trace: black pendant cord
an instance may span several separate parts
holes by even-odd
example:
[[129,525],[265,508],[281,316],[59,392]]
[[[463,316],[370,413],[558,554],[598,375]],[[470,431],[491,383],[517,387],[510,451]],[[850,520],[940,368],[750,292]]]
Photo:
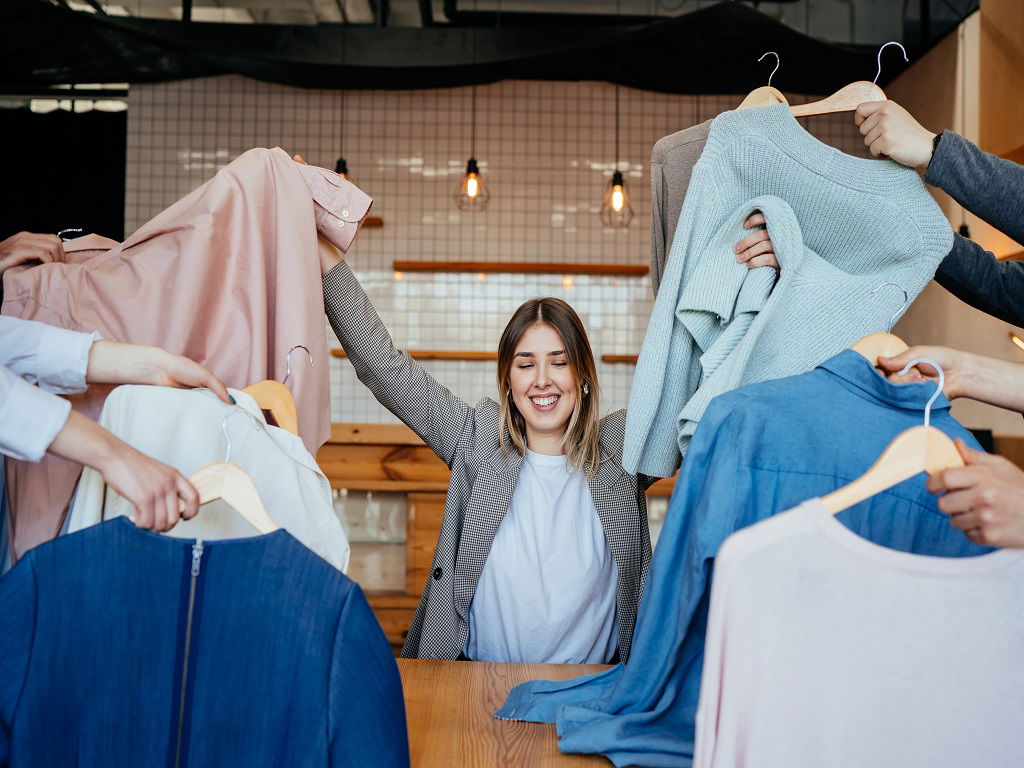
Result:
[[614,101],[615,105],[614,128],[615,163],[613,174],[619,172],[619,156],[620,126],[619,122],[620,118],[620,86],[619,82],[620,76],[621,35],[622,33],[620,20],[621,0],[616,0],[616,24],[617,28],[615,58],[615,80]]
[[[471,158],[475,158],[476,125],[477,113],[477,84],[472,85],[471,96]],[[477,56],[477,26],[475,21],[472,32],[472,55],[474,74],[476,76]],[[476,15],[477,9],[477,0],[474,0],[473,4],[474,16]]]

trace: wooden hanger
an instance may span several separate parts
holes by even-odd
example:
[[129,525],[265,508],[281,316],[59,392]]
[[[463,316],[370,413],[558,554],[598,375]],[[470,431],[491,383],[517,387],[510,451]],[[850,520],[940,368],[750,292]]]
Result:
[[253,384],[243,389],[243,392],[252,396],[261,409],[269,412],[278,426],[294,434],[298,435],[297,414],[297,408],[290,390],[280,382],[273,380],[265,380]]
[[932,360],[921,358],[910,362],[899,374],[905,374],[912,366],[926,362],[938,371],[937,389],[925,406],[924,425],[910,428],[900,433],[886,448],[881,455],[865,474],[851,483],[820,499],[827,511],[836,514],[921,472],[931,475],[946,469],[964,465],[963,459],[952,440],[942,432],[929,424],[931,407],[944,388],[944,375],[941,368]]
[[264,506],[250,476],[239,466],[229,462],[231,450],[231,441],[227,423],[232,416],[241,413],[248,417],[257,429],[260,425],[252,414],[240,408],[228,412],[223,418],[221,427],[227,444],[224,460],[207,464],[192,473],[188,478],[200,495],[200,506],[218,499],[223,500],[233,508],[262,535],[279,529]]
[[777,52],[771,51],[762,55],[757,62],[761,62],[768,54],[776,57],[776,65],[769,77],[767,86],[757,87],[746,96],[737,108],[739,110],[764,106],[770,106],[780,104],[788,104],[786,97],[777,89],[771,86],[771,80],[780,65],[780,60]]
[[863,337],[850,348],[865,357],[876,368],[880,357],[892,357],[901,354],[909,349],[908,345],[896,335],[890,333],[876,332]]
[[794,106],[790,108],[794,117],[799,117],[851,111],[855,110],[861,103],[872,101],[885,101],[887,97],[882,89],[876,84],[881,71],[881,53],[888,45],[897,45],[903,53],[905,61],[909,60],[905,50],[901,44],[892,41],[886,43],[879,49],[877,58],[878,68],[874,81],[857,81],[845,86],[824,99],[807,104]]
[[254,398],[261,409],[270,413],[278,427],[297,435],[298,431],[296,404],[290,390],[285,386],[291,375],[290,357],[296,349],[304,349],[309,357],[309,367],[315,367],[309,349],[301,344],[290,349],[286,356],[286,374],[282,383],[275,380],[264,380],[251,385],[242,390]]
[[279,528],[267,512],[249,475],[237,465],[229,462],[213,462],[202,467],[191,474],[188,479],[200,494],[200,505],[204,505],[218,499],[223,500],[233,508],[261,534],[273,532]]

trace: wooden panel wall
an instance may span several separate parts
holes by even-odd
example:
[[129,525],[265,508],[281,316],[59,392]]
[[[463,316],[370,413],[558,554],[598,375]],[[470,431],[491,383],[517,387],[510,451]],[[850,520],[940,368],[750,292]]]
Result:
[[980,146],[987,151],[1024,163],[1024,59],[1024,4],[1019,0],[981,0],[980,9],[981,36],[980,49]]

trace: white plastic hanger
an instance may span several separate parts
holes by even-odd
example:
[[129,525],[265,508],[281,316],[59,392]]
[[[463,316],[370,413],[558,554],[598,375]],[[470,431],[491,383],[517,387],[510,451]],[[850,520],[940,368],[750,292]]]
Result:
[[297,345],[288,352],[286,358],[286,375],[282,383],[275,380],[266,380],[255,383],[241,390],[254,398],[261,409],[270,413],[278,427],[298,435],[297,410],[294,398],[286,385],[287,381],[291,374],[290,357],[297,348],[305,350],[309,359],[308,367],[315,367],[314,362],[308,348],[302,345]]
[[905,50],[901,44],[893,40],[884,44],[878,51],[877,60],[878,66],[875,78],[872,82],[858,81],[849,84],[824,99],[806,104],[794,106],[790,108],[793,115],[797,117],[852,111],[862,103],[870,101],[886,101],[886,96],[883,90],[876,84],[881,72],[881,52],[890,45],[898,46],[903,54],[905,61],[909,61]]
[[763,54],[757,61],[761,62],[766,56],[773,55],[776,59],[776,65],[769,77],[767,85],[756,88],[747,95],[737,108],[739,110],[757,107],[781,104],[788,104],[786,97],[777,89],[771,86],[771,80],[781,64],[779,55],[772,50]]
[[255,428],[260,428],[260,424],[253,415],[243,409],[239,408],[226,413],[222,421],[222,430],[227,444],[224,461],[210,463],[198,469],[189,476],[189,480],[200,495],[200,507],[220,498],[233,508],[261,534],[269,533],[279,528],[267,512],[249,475],[239,466],[229,462],[231,450],[231,440],[227,425],[231,416],[242,413],[251,420]]
[[933,404],[944,389],[944,372],[933,360],[920,358],[912,361],[899,372],[902,376],[916,364],[925,363],[938,370],[938,379],[936,391],[926,403],[923,426],[916,426],[903,431],[891,442],[868,471],[856,480],[821,499],[827,511],[834,515],[921,472],[931,475],[946,469],[964,465],[964,461],[952,440],[937,428],[930,426],[930,412]]

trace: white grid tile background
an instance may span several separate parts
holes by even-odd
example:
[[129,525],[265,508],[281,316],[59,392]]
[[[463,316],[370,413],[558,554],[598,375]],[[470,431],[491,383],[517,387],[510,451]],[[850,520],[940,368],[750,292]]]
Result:
[[[635,216],[628,230],[603,229],[596,214],[614,163],[613,86],[605,83],[508,81],[478,87],[476,156],[492,198],[487,212],[461,213],[451,200],[470,153],[470,88],[411,91],[335,91],[305,90],[253,81],[236,75],[131,87],[129,96],[125,232],[129,232],[205,181],[240,153],[255,146],[280,147],[330,169],[341,154],[347,159],[351,178],[375,199],[372,214],[383,217],[384,228],[362,230],[348,258],[400,348],[493,350],[509,316],[522,301],[539,294],[564,297],[579,312],[589,332],[595,355],[638,353],[653,302],[649,279],[593,276],[416,273],[394,274],[392,260],[470,260],[649,264],[650,192],[648,169],[651,149],[657,139],[734,107],[742,96],[676,96],[621,89],[620,169],[625,170]],[[394,418],[359,384],[348,361],[331,358],[332,420],[344,422],[394,422]],[[470,403],[495,394],[494,362],[424,361],[424,368]],[[849,114],[814,118],[806,125],[820,140],[856,155],[864,151]],[[605,412],[626,407],[634,366],[598,364]]]

